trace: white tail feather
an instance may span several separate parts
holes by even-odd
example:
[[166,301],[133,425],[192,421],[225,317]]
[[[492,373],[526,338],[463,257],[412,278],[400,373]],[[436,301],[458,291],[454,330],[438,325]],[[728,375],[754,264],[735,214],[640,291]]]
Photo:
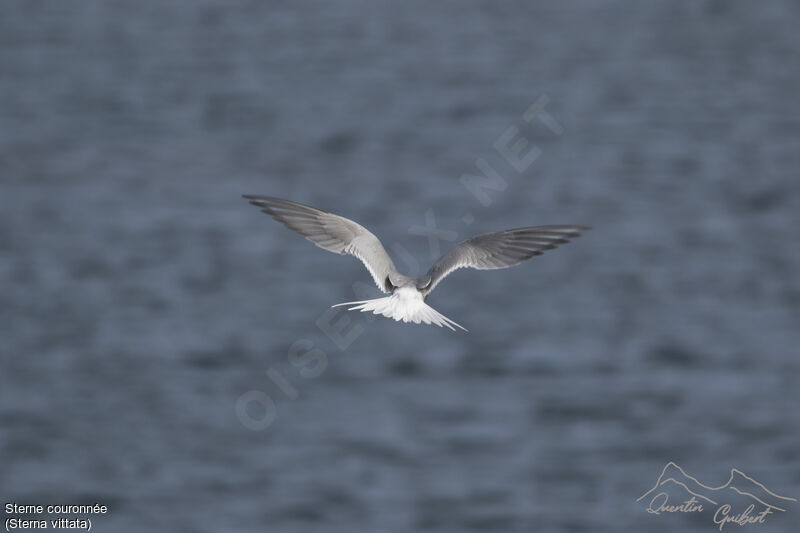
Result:
[[348,302],[337,304],[331,307],[350,306],[348,310],[357,310],[363,312],[370,311],[374,314],[391,318],[397,321],[430,324],[447,327],[455,332],[454,326],[466,331],[462,326],[441,314],[425,303],[421,295],[416,289],[403,287],[396,290],[391,296],[369,300]]

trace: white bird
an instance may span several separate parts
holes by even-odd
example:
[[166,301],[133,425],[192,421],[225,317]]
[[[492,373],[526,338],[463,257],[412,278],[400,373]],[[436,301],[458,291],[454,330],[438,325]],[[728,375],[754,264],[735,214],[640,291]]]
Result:
[[579,236],[581,231],[591,229],[587,226],[571,225],[552,225],[520,228],[476,236],[457,245],[440,258],[424,276],[413,278],[399,273],[380,241],[374,234],[352,220],[302,204],[268,196],[242,195],[252,204],[320,247],[339,254],[347,254],[357,257],[368,270],[379,289],[390,296],[376,299],[341,303],[331,307],[350,306],[348,310],[370,311],[398,321],[431,324],[456,330],[453,326],[467,330],[427,305],[424,301],[442,279],[458,268],[470,267],[480,270],[500,269],[510,267]]

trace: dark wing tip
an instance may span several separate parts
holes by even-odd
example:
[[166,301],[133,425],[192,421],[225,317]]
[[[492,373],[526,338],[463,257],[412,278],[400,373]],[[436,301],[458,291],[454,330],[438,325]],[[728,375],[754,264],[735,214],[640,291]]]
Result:
[[587,232],[593,228],[590,226],[578,225],[580,226],[574,226],[574,231],[569,234],[569,238],[578,238],[582,236],[583,232]]
[[569,236],[571,238],[577,238],[581,236],[583,231],[584,232],[591,230],[591,226],[577,225],[572,227],[572,231],[570,231]]
[[276,202],[273,200],[280,200],[278,199],[261,195],[255,195],[243,194],[242,198],[249,200],[249,204],[258,207],[262,212],[271,216],[280,222],[284,221],[278,218],[274,210],[276,206]]
[[290,203],[273,197],[258,195],[243,194],[242,197],[248,200],[251,205],[261,208],[263,212],[271,215],[273,214],[272,209],[282,203]]
[[[297,212],[313,213],[317,215],[331,214],[327,212],[301,203],[270,196],[242,194],[242,197],[250,201],[252,205],[272,210],[292,211]],[[272,214],[270,210],[269,214]]]
[[537,226],[518,228],[507,230],[503,233],[521,236],[541,237],[551,240],[557,244],[565,244],[571,239],[577,238],[581,236],[582,232],[590,230],[591,226],[579,225],[547,225],[545,226]]
[[273,200],[278,200],[268,196],[258,195],[242,194],[242,198],[249,200],[251,204],[252,203],[259,202],[264,203],[269,202]]
[[244,194],[243,193],[242,198],[249,200],[249,203],[255,205],[261,205],[267,202],[268,197],[258,195],[254,195]]

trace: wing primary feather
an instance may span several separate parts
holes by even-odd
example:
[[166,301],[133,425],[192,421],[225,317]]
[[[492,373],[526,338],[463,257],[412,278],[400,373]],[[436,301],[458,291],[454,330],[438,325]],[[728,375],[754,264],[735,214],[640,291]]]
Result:
[[253,205],[259,207],[262,211],[320,247],[334,253],[351,255],[359,259],[364,265],[380,290],[386,293],[390,292],[390,288],[386,286],[385,281],[389,275],[397,273],[395,266],[379,239],[372,233],[354,221],[313,207],[270,196],[242,195]]
[[483,270],[506,268],[543,253],[580,236],[582,232],[589,230],[590,226],[576,225],[550,225],[520,228],[476,236],[457,245],[440,258],[428,271],[431,281],[425,289],[425,294],[431,292],[441,280],[457,269],[468,267]]

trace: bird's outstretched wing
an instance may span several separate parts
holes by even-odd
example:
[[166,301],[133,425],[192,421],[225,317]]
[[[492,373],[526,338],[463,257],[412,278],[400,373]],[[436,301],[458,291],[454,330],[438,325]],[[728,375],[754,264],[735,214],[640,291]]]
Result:
[[430,278],[430,282],[424,290],[425,294],[430,293],[441,280],[455,270],[468,267],[483,270],[498,269],[510,267],[545,251],[566,243],[572,238],[580,236],[580,232],[591,229],[587,226],[567,225],[551,225],[515,229],[476,236],[457,245],[440,258],[430,269],[427,274]]
[[267,196],[243,195],[252,204],[261,208],[266,213],[289,228],[304,236],[309,240],[322,248],[336,253],[353,255],[363,263],[372,276],[375,283],[384,293],[391,293],[392,287],[388,279],[390,274],[396,274],[396,268],[378,238],[368,230],[352,220],[308,206],[277,198]]

